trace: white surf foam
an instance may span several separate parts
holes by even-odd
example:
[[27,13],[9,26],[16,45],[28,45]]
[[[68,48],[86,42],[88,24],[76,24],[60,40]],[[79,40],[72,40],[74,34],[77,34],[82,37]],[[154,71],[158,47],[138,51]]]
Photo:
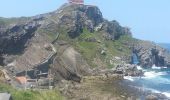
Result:
[[144,74],[145,78],[153,78],[157,76],[155,72],[153,71],[149,71],[151,72],[145,72]]
[[144,75],[145,77],[143,78],[154,78],[158,76],[165,75],[168,73],[162,72],[149,71],[150,72],[145,72]]
[[146,90],[149,90],[153,92],[154,93],[163,93],[159,91],[151,88],[146,88]]
[[138,71],[139,70],[143,70],[141,66],[137,66]]
[[134,81],[133,77],[129,76],[124,76],[124,79],[131,81]]
[[154,65],[153,64],[152,69],[161,69],[161,67],[158,67]]
[[167,69],[169,67],[163,67],[161,68]]
[[170,98],[170,92],[164,92],[161,94],[163,94],[167,97]]

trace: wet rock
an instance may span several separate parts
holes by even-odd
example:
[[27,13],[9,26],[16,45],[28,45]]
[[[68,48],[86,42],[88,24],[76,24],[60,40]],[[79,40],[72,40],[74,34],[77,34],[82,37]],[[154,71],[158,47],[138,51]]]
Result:
[[120,74],[124,74],[126,76],[143,76],[143,71],[142,70],[138,70],[136,65],[126,64],[122,65],[118,65],[116,68],[115,73]]
[[158,100],[158,97],[154,95],[148,95],[146,98],[146,100]]

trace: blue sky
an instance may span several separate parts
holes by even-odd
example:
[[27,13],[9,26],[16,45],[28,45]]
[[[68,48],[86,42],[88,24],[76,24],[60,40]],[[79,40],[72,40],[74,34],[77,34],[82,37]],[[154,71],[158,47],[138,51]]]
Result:
[[[117,20],[122,26],[126,26],[130,27],[134,37],[141,39],[155,41],[155,42],[159,42],[170,43],[170,0],[85,0],[86,5],[87,4],[96,5],[100,8],[102,12],[104,17],[109,20]],[[67,2],[67,0],[2,0],[0,4],[0,16],[3,17],[14,17],[27,16],[31,16],[55,10],[60,7],[63,3]]]

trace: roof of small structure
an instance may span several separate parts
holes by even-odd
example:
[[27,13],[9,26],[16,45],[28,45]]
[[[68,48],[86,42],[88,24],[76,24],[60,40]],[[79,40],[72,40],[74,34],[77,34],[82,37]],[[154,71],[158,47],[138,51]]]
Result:
[[16,80],[21,84],[25,84],[27,82],[27,78],[24,76],[19,76],[21,77],[16,77]]
[[84,0],[67,0],[70,2],[68,3],[79,4],[83,4],[84,2]]

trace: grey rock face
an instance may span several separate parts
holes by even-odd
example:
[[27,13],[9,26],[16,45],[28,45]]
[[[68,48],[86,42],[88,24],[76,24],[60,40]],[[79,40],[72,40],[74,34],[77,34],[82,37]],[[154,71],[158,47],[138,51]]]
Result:
[[[94,6],[78,5],[71,5],[67,4],[63,6],[58,10],[53,12],[32,17],[29,18],[29,20],[23,20],[20,24],[18,21],[19,17],[13,24],[13,22],[8,24],[0,23],[0,55],[1,55],[0,59],[0,64],[9,67],[9,70],[13,72],[21,72],[25,70],[29,70],[33,69],[38,66],[36,65],[38,64],[45,60],[50,56],[52,51],[48,50],[47,49],[45,45],[48,44],[52,44],[53,39],[49,38],[49,33],[53,33],[52,34],[54,37],[56,32],[61,28],[66,29],[66,31],[70,37],[70,38],[74,38],[78,36],[83,32],[83,28],[87,28],[90,32],[94,31],[94,27],[103,22],[103,18],[101,13],[99,9],[98,8]],[[57,78],[72,80],[76,81],[80,81],[81,77],[81,75],[86,75],[90,72],[88,64],[84,61],[80,54],[72,49],[70,50],[74,53],[70,55],[69,51],[70,49],[68,47],[64,53],[60,55],[56,55],[57,60],[56,58],[54,61],[50,62],[51,66],[54,64],[52,73],[57,76],[60,76]],[[40,67],[44,67],[41,64]],[[50,65],[45,65],[48,66]]]
[[[97,6],[83,5],[73,5],[67,4],[63,6],[58,10],[53,12],[32,17],[26,19],[22,19],[22,21],[18,22],[20,18],[19,17],[16,21],[9,24],[0,23],[0,62],[1,66],[5,61],[5,65],[10,65],[11,70],[21,71],[31,69],[38,65],[43,69],[44,64],[45,63],[41,64],[42,61],[47,60],[47,62],[50,60],[50,64],[48,63],[44,65],[52,69],[52,74],[59,80],[65,79],[79,81],[83,75],[87,75],[91,74],[91,69],[90,71],[89,66],[80,54],[69,45],[71,47],[56,51],[68,43],[56,43],[59,41],[55,38],[63,28],[64,31],[63,34],[66,33],[68,34],[69,38],[73,39],[77,37],[81,34],[83,34],[83,30],[86,29],[91,32],[96,31],[100,31],[105,39],[110,40],[114,40],[118,39],[122,35],[131,35],[129,28],[121,27],[118,22],[114,21],[109,22],[109,21],[103,19],[102,13],[100,11]],[[170,61],[166,55],[163,50],[158,49],[154,50],[154,49],[150,50],[150,46],[146,47],[139,43],[141,45],[136,45],[134,50],[137,54],[140,59],[141,64],[146,65],[151,65],[154,63],[157,65],[170,65],[168,61]],[[55,50],[51,51],[47,45],[52,45],[56,50],[55,57],[50,56]],[[94,38],[90,38],[85,40],[90,42],[94,42],[98,41]],[[137,75],[135,67],[133,72],[127,72],[132,74],[130,75]],[[149,55],[146,51],[145,53],[145,49],[149,49]],[[47,57],[55,58],[52,61]],[[127,67],[133,70],[133,67]],[[58,52],[63,51],[63,54]],[[119,50],[122,51],[121,47]],[[152,59],[149,57],[153,57]]]
[[104,21],[103,20],[102,14],[98,8],[93,6],[89,6],[86,8],[86,12],[88,19],[90,19],[94,25],[95,26],[96,26],[100,23]]
[[154,43],[147,41],[141,41],[139,40],[134,47],[134,53],[136,53],[139,59],[141,65],[145,67],[152,67],[154,65],[161,67],[162,66],[169,67],[170,65],[170,56],[169,52],[165,49],[159,46]]
[[15,54],[21,52],[22,52],[25,47],[25,45],[30,38],[34,35],[34,33],[40,25],[38,23],[34,22],[29,22],[31,23],[19,24],[18,26],[18,24],[11,26],[5,26],[7,27],[5,31],[1,31],[0,34],[0,53],[3,54],[1,53],[6,54]]
[[118,65],[116,68],[115,73],[120,74],[124,74],[126,76],[143,76],[143,71],[142,70],[138,70],[136,65],[126,64],[124,65]]
[[102,30],[107,33],[102,36],[104,36],[106,40],[115,40],[119,39],[119,37],[123,35],[127,35],[132,36],[132,33],[131,33],[129,28],[120,26],[120,25],[117,21],[113,20],[114,21],[109,21],[105,20],[102,25],[101,29],[99,30]]
[[55,75],[57,78],[57,80],[59,80],[63,78],[64,78],[68,80],[73,80],[79,82],[80,82],[81,78],[81,76],[87,75],[91,73],[91,71],[89,65],[83,60],[85,59],[82,59],[81,55],[71,47],[66,47],[64,50],[64,51],[60,57],[56,57],[54,60],[54,64],[52,70],[53,68],[53,73],[55,73]]
[[98,25],[98,24],[103,22],[103,19],[102,14],[99,9],[95,6],[81,5],[70,5],[69,4],[62,6],[60,10],[61,12],[61,16],[59,21],[59,25],[62,27],[65,27],[68,31],[69,36],[72,38],[74,38],[78,36],[83,32],[83,28],[87,28],[88,30],[92,32],[94,31],[94,27]]

